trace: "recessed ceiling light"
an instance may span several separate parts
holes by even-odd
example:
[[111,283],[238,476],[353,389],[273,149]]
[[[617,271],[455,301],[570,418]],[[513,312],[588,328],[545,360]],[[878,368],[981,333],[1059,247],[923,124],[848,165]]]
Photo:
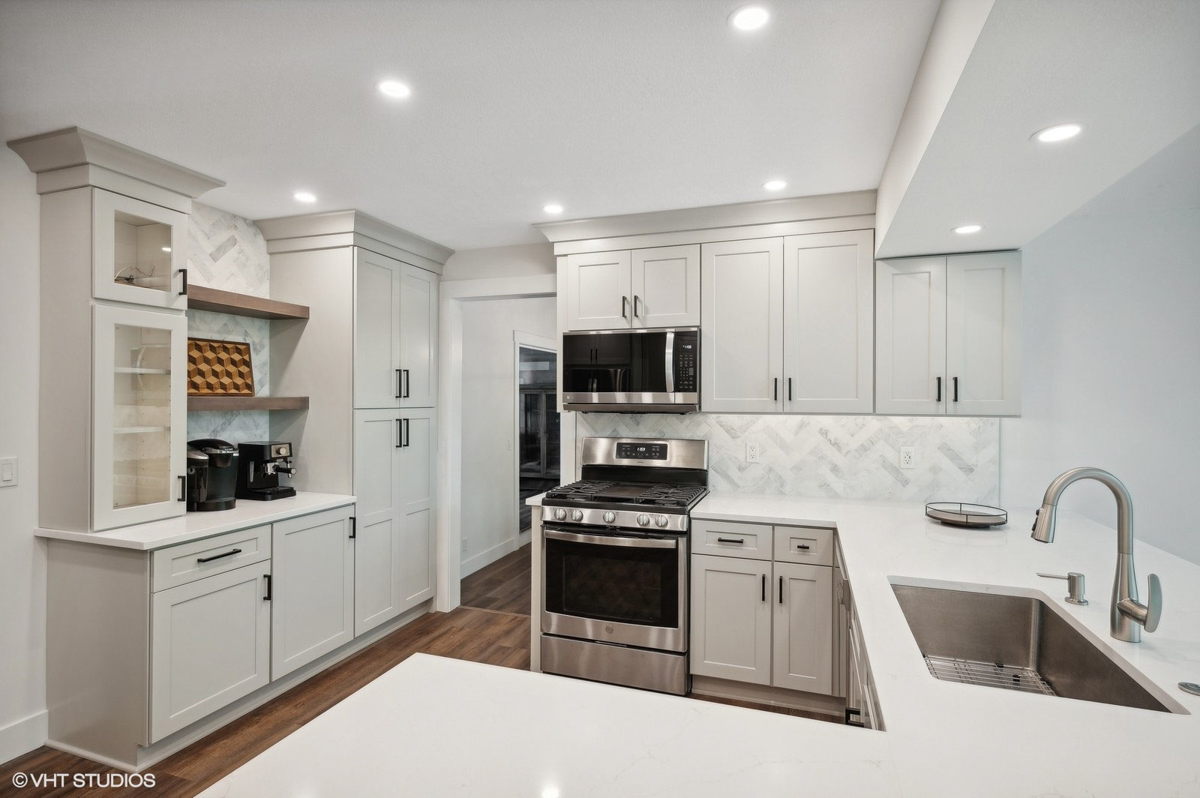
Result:
[[299,191],[294,194],[294,200],[305,203],[312,203],[316,201],[316,196],[310,192],[304,191]]
[[1052,126],[1044,129],[1034,134],[1034,138],[1043,143],[1054,143],[1064,141],[1074,137],[1080,133],[1082,129],[1080,125],[1071,123]]
[[954,228],[953,232],[962,235],[966,235],[976,233],[982,230],[982,225],[976,224],[967,224]]
[[171,252],[173,248],[169,247],[163,247],[160,249],[164,252]]
[[401,82],[394,80],[384,80],[379,83],[377,87],[380,92],[386,96],[399,99],[408,98],[411,94],[411,88],[407,85]]
[[558,788],[553,786],[548,786],[542,790],[542,798],[560,798],[560,792]]
[[554,203],[549,203],[543,206],[543,212],[550,214],[558,214],[562,213],[564,209],[560,204]]
[[765,7],[754,5],[750,5],[738,9],[731,14],[729,18],[730,24],[738,30],[749,31],[758,29],[766,25],[770,20],[770,13]]
[[779,191],[784,189],[787,185],[786,181],[779,179],[774,179],[766,182],[761,186],[766,190],[771,191]]

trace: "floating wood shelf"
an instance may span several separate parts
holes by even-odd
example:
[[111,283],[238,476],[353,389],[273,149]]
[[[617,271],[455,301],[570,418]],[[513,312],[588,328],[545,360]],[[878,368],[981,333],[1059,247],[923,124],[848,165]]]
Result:
[[310,315],[310,307],[266,298],[224,291],[196,285],[191,285],[188,290],[188,309],[203,310],[264,319],[281,320],[308,319]]
[[187,410],[192,411],[234,411],[257,410],[307,410],[309,406],[309,397],[256,396],[209,396],[189,395],[187,401]]

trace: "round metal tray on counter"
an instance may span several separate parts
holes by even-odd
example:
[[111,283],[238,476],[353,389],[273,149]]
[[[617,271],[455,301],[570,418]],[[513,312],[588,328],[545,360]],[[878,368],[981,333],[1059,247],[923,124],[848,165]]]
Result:
[[969,528],[984,528],[1006,524],[1008,519],[1007,512],[1000,508],[976,504],[952,502],[932,502],[926,504],[926,515],[947,525]]

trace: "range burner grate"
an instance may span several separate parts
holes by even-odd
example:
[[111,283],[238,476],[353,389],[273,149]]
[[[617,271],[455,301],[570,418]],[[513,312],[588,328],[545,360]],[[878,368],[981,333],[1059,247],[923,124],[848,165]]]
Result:
[[967,684],[971,684],[1054,696],[1054,691],[1037,671],[1026,667],[981,662],[945,657],[928,655],[924,657],[931,674],[937,679]]
[[583,481],[551,489],[547,494],[547,498],[577,502],[621,502],[660,507],[685,507],[708,491],[705,487],[690,485],[660,484],[642,485],[605,481]]

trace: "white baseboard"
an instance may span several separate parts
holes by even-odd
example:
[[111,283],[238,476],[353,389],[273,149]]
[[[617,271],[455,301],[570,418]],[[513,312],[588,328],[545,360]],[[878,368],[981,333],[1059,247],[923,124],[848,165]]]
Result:
[[48,712],[44,710],[0,728],[0,763],[4,763],[35,749],[45,744],[48,734]]
[[518,538],[514,537],[462,561],[461,568],[461,577],[465,577],[501,558],[507,554],[515,551],[519,546]]

